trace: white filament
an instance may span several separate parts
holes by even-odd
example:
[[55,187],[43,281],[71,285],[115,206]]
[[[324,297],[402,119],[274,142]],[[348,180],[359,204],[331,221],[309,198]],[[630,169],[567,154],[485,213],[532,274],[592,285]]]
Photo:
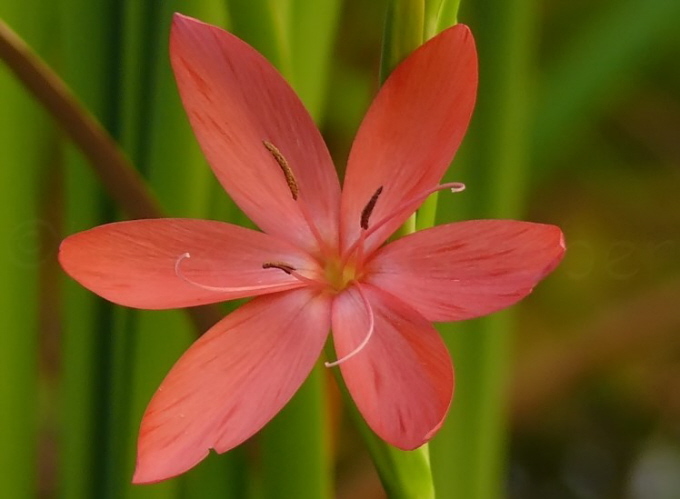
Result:
[[373,334],[375,326],[375,318],[374,313],[369,301],[364,294],[359,284],[355,283],[356,288],[358,291],[369,316],[369,326],[367,334],[359,345],[347,355],[333,362],[325,362],[324,365],[328,368],[333,367],[345,362],[363,350],[371,338]]
[[321,286],[321,287],[325,286],[325,282],[315,279],[304,276],[296,270],[291,270],[289,275],[293,276],[301,282],[306,284],[309,286]]
[[185,260],[191,258],[190,253],[185,252],[176,259],[175,266],[175,273],[179,278],[192,285],[204,290],[225,293],[248,293],[272,288],[277,286],[279,284],[270,284],[251,286],[229,287],[212,286],[199,283],[189,278],[182,272],[181,263]]
[[358,238],[344,253],[343,262],[346,262],[352,254],[358,248],[363,248],[363,242],[376,231],[404,210],[409,207],[423,202],[432,194],[441,190],[448,189],[453,193],[463,192],[466,188],[465,184],[458,182],[452,182],[438,185],[425,191],[414,197],[402,203],[388,215],[378,221],[377,223],[370,225],[368,229],[362,230]]
[[432,194],[441,190],[449,189],[452,193],[456,193],[464,191],[466,187],[465,184],[458,182],[451,182],[438,185],[421,193],[414,197],[402,203],[388,215],[371,226],[365,231],[365,237],[369,236],[392,219],[402,211],[411,206],[419,204],[427,199]]

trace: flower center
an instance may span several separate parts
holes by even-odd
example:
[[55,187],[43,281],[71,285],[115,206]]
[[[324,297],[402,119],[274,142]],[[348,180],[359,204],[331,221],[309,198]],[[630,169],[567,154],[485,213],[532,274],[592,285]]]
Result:
[[343,291],[346,287],[354,281],[360,280],[362,273],[358,265],[353,261],[343,263],[340,258],[332,258],[327,261],[324,270],[324,277],[330,288],[337,292]]

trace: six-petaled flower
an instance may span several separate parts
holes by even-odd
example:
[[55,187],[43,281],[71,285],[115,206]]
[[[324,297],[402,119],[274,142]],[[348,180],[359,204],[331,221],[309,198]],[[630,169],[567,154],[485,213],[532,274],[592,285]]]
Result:
[[560,261],[564,250],[561,231],[557,227],[510,220],[478,220],[449,224],[418,232],[386,244],[386,240],[431,193],[441,189],[459,190],[460,184],[439,184],[463,137],[473,109],[477,82],[477,62],[473,39],[465,25],[454,26],[430,40],[399,65],[380,90],[361,125],[349,156],[343,190],[322,138],[296,95],[267,61],[241,40],[215,27],[176,14],[171,32],[171,59],[185,109],[200,144],[220,183],[262,232],[216,221],[185,219],[138,220],[101,226],[66,238],[61,247],[60,260],[65,270],[85,287],[120,305],[149,309],[185,307],[247,297],[255,297],[219,322],[189,348],[168,374],[149,405],[141,425],[135,482],[154,482],[182,473],[202,460],[212,448],[221,453],[251,437],[285,405],[315,365],[331,330],[337,360],[326,365],[339,367],[349,391],[370,427],[384,440],[402,449],[414,449],[429,440],[441,425],[452,399],[454,380],[450,356],[431,322],[469,319],[497,311],[520,300]]

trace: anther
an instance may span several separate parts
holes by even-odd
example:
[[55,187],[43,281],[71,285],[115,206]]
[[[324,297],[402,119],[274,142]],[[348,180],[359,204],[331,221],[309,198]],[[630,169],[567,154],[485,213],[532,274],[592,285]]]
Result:
[[365,230],[368,229],[369,219],[374,209],[378,199],[383,190],[383,186],[380,186],[371,197],[361,213],[361,217],[360,222],[361,228]]
[[222,293],[233,293],[244,296],[257,292],[274,288],[276,287],[276,285],[270,284],[266,284],[250,286],[237,286],[227,287],[206,285],[195,281],[186,276],[183,272],[181,266],[183,261],[191,258],[190,253],[186,252],[179,256],[175,262],[175,274],[182,280],[189,284],[204,290]]
[[400,204],[388,214],[374,223],[369,228],[368,224],[368,220],[375,206],[378,197],[382,191],[382,187],[379,188],[369,201],[366,206],[362,211],[361,218],[361,226],[362,230],[355,241],[343,252],[342,262],[345,263],[350,257],[358,251],[363,251],[365,240],[396,217],[403,215],[404,211],[409,210],[413,211],[430,195],[438,191],[447,189],[454,193],[462,192],[465,188],[465,184],[457,182],[441,184],[426,190],[413,197],[408,199]]
[[299,188],[294,175],[287,161],[276,146],[267,140],[263,140],[263,144],[271,154],[279,165],[285,177],[286,182],[291,192],[293,199],[297,201],[299,194]]
[[290,276],[296,269],[290,265],[284,263],[278,262],[267,262],[262,264],[263,269],[275,268],[281,270]]
[[276,269],[280,270],[289,275],[297,279],[301,282],[311,286],[319,286],[323,287],[324,283],[316,279],[312,278],[306,277],[299,273],[296,268],[288,264],[281,262],[266,262],[262,264],[262,269]]
[[416,206],[424,201],[432,194],[438,191],[447,189],[454,194],[465,190],[465,184],[458,182],[451,182],[449,183],[441,184],[422,192],[413,198],[409,199],[397,206],[397,208],[392,211],[393,212],[372,225],[365,235],[367,237],[383,226],[396,216],[402,213],[402,211],[408,208]]

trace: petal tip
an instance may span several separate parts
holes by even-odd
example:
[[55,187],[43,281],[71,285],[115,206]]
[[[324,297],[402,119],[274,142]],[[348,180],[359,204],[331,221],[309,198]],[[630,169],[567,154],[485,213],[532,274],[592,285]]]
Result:
[[181,31],[186,30],[199,29],[203,27],[209,28],[214,27],[197,19],[177,12],[173,14],[171,25],[170,35],[171,47],[173,41],[177,36],[181,36]]
[[565,252],[566,250],[566,244],[563,232],[561,230],[559,227],[556,227],[556,228],[559,233],[559,244],[562,250],[562,252]]
[[172,21],[173,25],[179,24],[182,23],[201,23],[201,22],[191,17],[181,13],[177,12],[176,11],[173,15]]
[[158,473],[159,472],[152,467],[143,465],[140,459],[138,459],[132,479],[132,483],[136,485],[143,485],[157,483],[163,480],[172,477],[168,476],[163,476]]
[[174,459],[167,459],[167,456],[159,456],[155,459],[148,455],[145,455],[139,450],[135,469],[132,479],[132,483],[136,485],[141,485],[158,483],[178,476],[193,468],[206,458],[210,452],[208,448],[203,452],[199,451],[185,454]]
[[139,464],[138,464],[133,475],[132,480],[132,484],[137,485],[142,485],[155,483],[159,481],[158,479],[153,479],[149,474],[144,472],[144,470],[141,470]]

